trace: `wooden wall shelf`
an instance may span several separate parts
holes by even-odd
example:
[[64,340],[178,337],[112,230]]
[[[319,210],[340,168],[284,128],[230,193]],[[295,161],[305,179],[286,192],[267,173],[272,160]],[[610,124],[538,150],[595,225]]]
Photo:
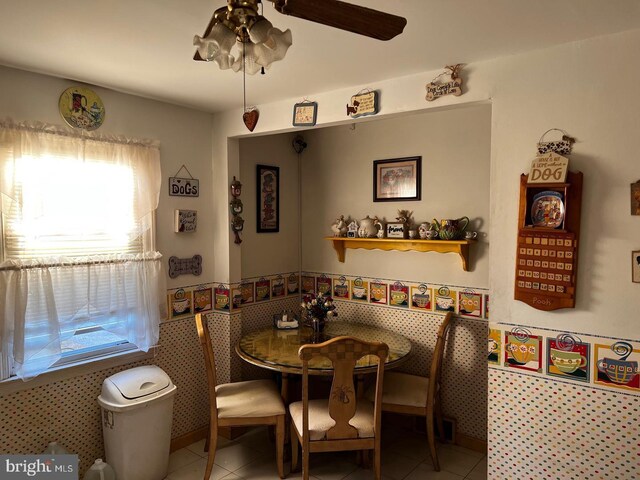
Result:
[[456,253],[461,257],[463,270],[468,272],[469,262],[469,246],[477,241],[475,240],[444,240],[398,239],[386,238],[384,239],[372,238],[324,237],[328,240],[332,241],[340,262],[344,263],[346,249],[364,249],[371,250],[376,249],[386,251],[394,250],[403,251],[412,251],[427,252],[432,251],[442,253]]

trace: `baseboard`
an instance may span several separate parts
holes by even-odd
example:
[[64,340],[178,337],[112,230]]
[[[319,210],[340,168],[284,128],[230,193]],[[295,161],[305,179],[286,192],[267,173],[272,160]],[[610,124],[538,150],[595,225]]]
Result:
[[207,426],[186,434],[172,439],[170,445],[170,453],[178,450],[207,437],[209,429]]
[[[200,440],[207,438],[209,427],[202,427],[202,428],[178,437],[171,439],[170,452],[176,451]],[[227,439],[232,440],[247,432],[252,427],[218,427],[218,435]]]
[[468,449],[476,451],[487,455],[487,442],[483,440],[457,432],[455,444]]

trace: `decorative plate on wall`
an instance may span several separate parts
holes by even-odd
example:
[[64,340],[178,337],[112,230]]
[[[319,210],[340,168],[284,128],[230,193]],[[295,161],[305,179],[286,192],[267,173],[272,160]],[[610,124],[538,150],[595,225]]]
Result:
[[531,216],[532,222],[535,227],[542,227],[557,228],[561,226],[564,219],[565,209],[562,194],[554,191],[544,191],[534,195],[531,210]]
[[104,121],[105,113],[105,109],[102,101],[98,95],[90,89],[85,87],[74,86],[66,89],[61,95],[59,101],[59,110],[62,117],[69,126],[86,130],[94,130],[100,127]]

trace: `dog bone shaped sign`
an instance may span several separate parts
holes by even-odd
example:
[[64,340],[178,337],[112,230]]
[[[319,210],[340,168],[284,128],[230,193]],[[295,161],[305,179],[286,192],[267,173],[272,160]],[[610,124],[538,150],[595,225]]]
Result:
[[181,259],[177,257],[173,256],[169,258],[169,278],[175,278],[180,275],[185,274],[192,274],[198,277],[202,272],[202,259],[201,255],[195,255],[191,258]]
[[428,101],[432,101],[438,98],[447,95],[461,96],[462,92],[462,78],[457,78],[445,83],[435,83],[431,82],[426,84],[426,91],[427,89],[426,100]]

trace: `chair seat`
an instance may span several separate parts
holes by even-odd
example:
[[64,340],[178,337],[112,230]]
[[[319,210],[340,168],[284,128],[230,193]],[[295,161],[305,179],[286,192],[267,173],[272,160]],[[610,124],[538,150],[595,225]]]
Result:
[[256,380],[254,381],[248,381],[222,384],[215,387],[218,412],[218,418],[264,417],[285,414],[286,410],[280,394],[274,382],[267,380]]
[[[383,387],[382,404],[390,404],[426,408],[427,402],[427,394],[429,382],[429,378],[398,372],[389,372],[385,374]],[[373,401],[375,393],[375,389],[369,389],[364,397]]]
[[[335,421],[330,417],[328,409],[328,399],[309,400],[309,439],[312,441],[323,440],[326,436],[328,430],[335,425]],[[374,436],[374,408],[373,403],[363,400],[358,401],[356,415],[348,423],[358,430],[358,438],[370,438]],[[292,421],[296,429],[300,434],[303,430],[303,402],[299,401],[289,405],[289,409]]]

